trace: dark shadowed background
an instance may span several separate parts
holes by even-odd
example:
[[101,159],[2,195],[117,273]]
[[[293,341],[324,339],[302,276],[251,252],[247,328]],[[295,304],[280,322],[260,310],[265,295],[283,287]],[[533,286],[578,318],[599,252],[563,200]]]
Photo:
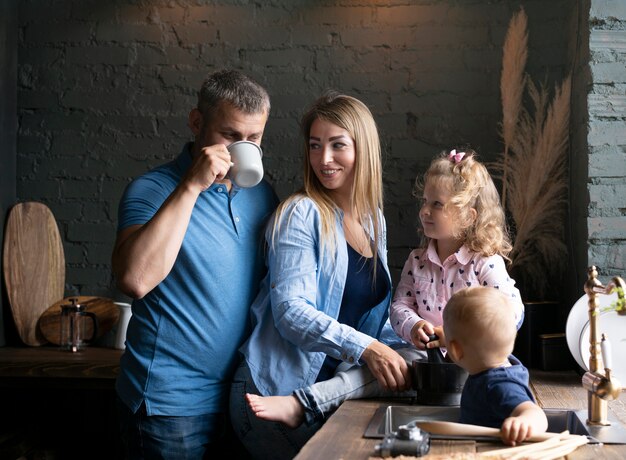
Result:
[[571,197],[567,236],[570,254],[567,292],[562,297],[566,309],[581,295],[587,264],[597,263],[603,275],[622,274],[625,267],[626,225],[624,191],[626,133],[624,129],[626,14],[624,3],[613,0],[388,0],[317,0],[227,1],[155,0],[133,1],[24,0],[3,2],[2,29],[8,38],[0,49],[2,69],[2,217],[15,201],[39,200],[50,207],[60,227],[67,265],[66,295],[101,295],[124,300],[111,281],[110,257],[116,231],[118,202],[128,181],[150,168],[174,158],[191,136],[185,122],[196,101],[196,92],[206,74],[223,66],[240,69],[262,82],[272,97],[272,110],[263,142],[266,175],[283,199],[301,184],[301,146],[298,136],[298,120],[306,106],[325,89],[332,88],[360,98],[371,108],[380,128],[384,152],[385,210],[388,226],[388,245],[394,285],[408,252],[417,244],[417,206],[412,194],[413,181],[440,150],[459,144],[470,144],[487,163],[503,150],[499,135],[501,112],[499,84],[504,36],[511,17],[522,5],[528,15],[529,53],[527,71],[536,82],[545,81],[551,89],[572,71]]

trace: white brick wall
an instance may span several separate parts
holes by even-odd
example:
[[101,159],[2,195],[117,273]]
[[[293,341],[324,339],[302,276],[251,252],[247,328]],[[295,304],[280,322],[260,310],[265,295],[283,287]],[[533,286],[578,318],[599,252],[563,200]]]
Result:
[[590,11],[590,35],[589,40],[591,87],[588,97],[588,144],[589,148],[588,169],[589,173],[588,184],[589,202],[587,227],[589,236],[588,265],[597,265],[603,277],[624,276],[626,269],[626,187],[623,180],[626,175],[626,2],[619,0],[592,0]]

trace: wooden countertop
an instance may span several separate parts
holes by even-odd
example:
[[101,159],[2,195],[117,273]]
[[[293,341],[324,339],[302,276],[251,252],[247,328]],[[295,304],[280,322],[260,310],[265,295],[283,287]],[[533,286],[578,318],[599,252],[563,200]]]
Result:
[[[363,438],[363,434],[376,410],[382,403],[399,404],[402,400],[378,400],[373,399],[347,401],[333,414],[322,428],[302,449],[295,460],[328,460],[332,459],[353,460],[366,460],[374,457],[375,447],[382,440]],[[581,377],[573,371],[559,372],[546,372],[531,370],[531,386],[539,404],[545,408],[562,408],[578,410],[587,408],[587,392],[581,387]],[[492,443],[468,441],[432,440],[430,454],[441,454],[459,452],[474,453],[506,446],[499,443]],[[626,459],[626,445],[586,445],[579,448],[566,458],[573,460],[594,459]],[[626,426],[626,396],[623,392],[619,400],[609,402],[609,412]]]
[[37,347],[0,347],[0,387],[17,387],[15,386],[72,388],[113,389],[116,378],[119,372],[119,361],[123,350],[98,347],[88,347],[76,353],[61,350],[58,346],[45,346]]
[[[112,390],[119,371],[119,358],[124,351],[98,347],[88,347],[77,353],[71,353],[54,346],[36,347],[0,347],[0,387],[41,388],[71,388]],[[388,400],[372,399],[346,401],[330,418],[318,433],[303,447],[295,460],[366,460],[374,456],[375,446],[381,440],[363,438],[363,434],[376,410],[384,403],[397,405],[410,402],[405,399]],[[546,408],[587,409],[587,392],[581,387],[581,377],[573,371],[563,372],[547,372],[531,370],[531,387],[540,406]],[[626,458],[626,445],[585,445],[569,455],[568,459],[579,460],[593,458],[597,460]],[[465,452],[474,453],[499,447],[503,444],[468,441],[432,440],[430,454],[442,454],[454,452]],[[626,396],[624,392],[619,400],[609,402],[609,412],[626,426]]]

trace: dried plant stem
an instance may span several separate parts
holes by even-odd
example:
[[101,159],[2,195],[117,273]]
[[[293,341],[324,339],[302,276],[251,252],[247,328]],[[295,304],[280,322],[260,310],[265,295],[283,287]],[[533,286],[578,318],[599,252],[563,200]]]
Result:
[[503,115],[503,119],[501,127],[501,133],[504,144],[504,163],[502,183],[502,204],[506,207],[508,152],[515,136],[517,126],[522,105],[522,100],[525,83],[525,74],[524,70],[527,59],[527,43],[528,39],[527,28],[527,17],[523,8],[511,18],[505,38],[503,49],[503,60],[500,87]]
[[588,443],[587,436],[573,435],[566,431],[557,436],[542,442],[515,447],[499,449],[483,452],[480,455],[486,459],[496,457],[501,459],[514,460],[530,459],[545,460],[560,458],[570,453],[579,447]]
[[[511,178],[508,182],[510,193],[509,209],[515,222],[516,232],[514,246],[511,256],[513,262],[510,270],[524,274],[525,284],[541,297],[545,292],[546,274],[556,275],[563,266],[563,255],[567,253],[563,238],[567,191],[567,149],[569,137],[569,103],[572,80],[568,77],[561,86],[556,88],[553,101],[546,111],[547,92],[543,85],[540,90],[530,88],[536,105],[536,115],[533,119],[528,113],[523,116],[521,133],[531,134],[533,141],[519,139],[518,144],[532,145],[532,150],[513,155],[510,162]],[[546,113],[545,120],[541,113]]]
[[[562,271],[567,250],[564,241],[565,217],[567,194],[567,157],[569,138],[569,129],[571,80],[569,76],[555,90],[552,102],[545,84],[536,86],[524,70],[527,57],[527,18],[523,8],[511,19],[503,47],[503,65],[500,85],[503,115],[501,130],[504,146],[504,153],[494,167],[500,174],[502,181],[502,204],[510,214],[514,225],[514,244],[510,257],[512,261],[510,268],[511,273],[525,290],[522,295],[532,293],[532,300],[543,299],[551,283]],[[532,111],[525,106],[522,99],[526,90]]]
[[[507,181],[507,176],[508,168],[504,167],[502,175],[502,193],[501,198],[503,207],[506,208],[506,203]],[[509,149],[508,144],[505,144],[505,148],[503,156],[504,165],[508,162],[508,151]]]
[[554,447],[571,436],[568,430],[560,433],[555,433],[554,436],[540,442],[525,444],[515,447],[503,448],[487,451],[480,453],[484,456],[503,456],[511,459],[522,458],[530,453],[543,450]]

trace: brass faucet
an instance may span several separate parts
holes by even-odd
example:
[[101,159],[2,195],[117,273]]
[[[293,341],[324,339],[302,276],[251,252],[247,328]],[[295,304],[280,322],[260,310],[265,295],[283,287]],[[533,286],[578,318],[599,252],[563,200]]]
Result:
[[[588,279],[585,284],[584,289],[589,298],[588,303],[590,356],[589,361],[589,370],[583,375],[582,382],[583,387],[588,391],[588,418],[587,423],[591,425],[610,425],[608,418],[608,400],[618,399],[622,389],[620,382],[611,375],[611,354],[604,333],[602,337],[602,342],[598,342],[598,324],[599,306],[597,298],[597,294],[610,294],[617,290],[618,298],[618,306],[616,310],[619,315],[626,315],[626,309],[624,296],[626,289],[626,285],[621,277],[615,277],[604,287],[597,278],[598,274],[595,265],[588,268]],[[604,365],[601,364],[602,356],[600,350],[601,346],[604,352]],[[604,374],[599,371],[599,367],[604,367]]]

